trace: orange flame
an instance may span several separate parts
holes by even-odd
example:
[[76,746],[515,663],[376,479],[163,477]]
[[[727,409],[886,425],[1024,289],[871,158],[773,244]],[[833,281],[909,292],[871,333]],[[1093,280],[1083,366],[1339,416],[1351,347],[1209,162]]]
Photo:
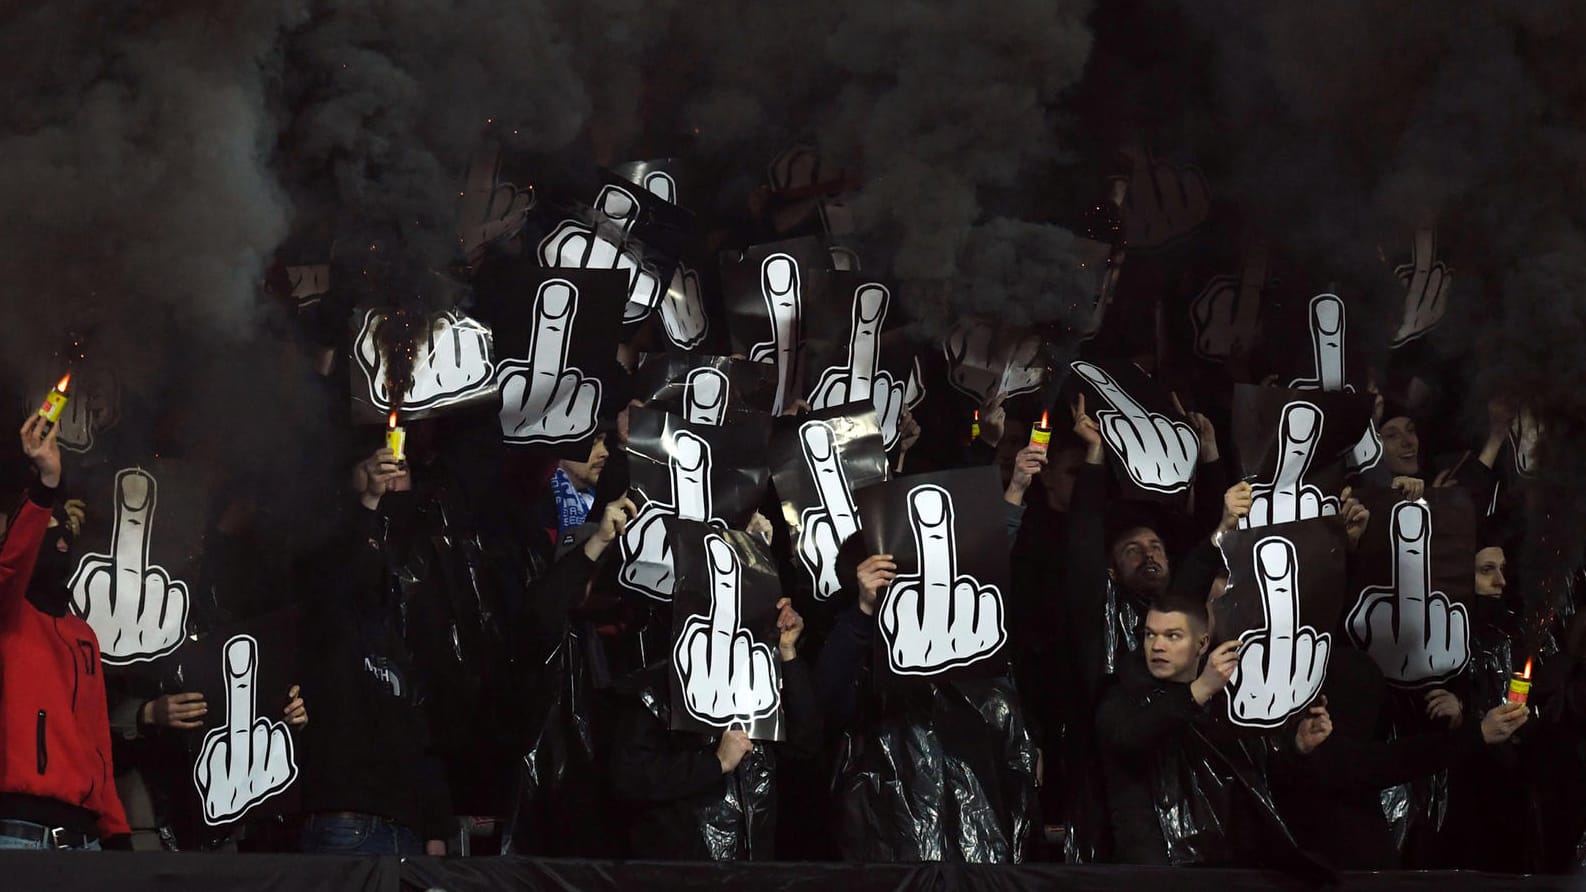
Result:
[[1530,681],[1532,674],[1533,662],[1533,658],[1528,658],[1523,673],[1523,678]]
[[397,428],[398,424],[398,413],[394,409],[390,414],[388,420],[388,428],[393,430]]
[[54,389],[62,394],[66,393],[71,376],[69,371],[58,383]]
[[1044,430],[1050,429],[1049,418],[1049,412],[1043,409],[1043,413],[1037,427]]
[[978,423],[979,419],[979,412],[976,408],[973,413],[973,420]]

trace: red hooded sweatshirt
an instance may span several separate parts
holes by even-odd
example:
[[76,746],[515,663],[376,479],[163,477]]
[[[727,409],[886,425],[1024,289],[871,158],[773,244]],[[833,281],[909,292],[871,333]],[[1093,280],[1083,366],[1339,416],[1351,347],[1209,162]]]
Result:
[[[101,839],[130,832],[114,782],[106,695],[96,635],[86,621],[68,612],[60,618],[38,610],[27,598],[27,590],[51,514],[52,490],[36,485],[13,517],[0,552],[0,794],[22,794],[54,800],[94,812]],[[22,818],[26,816],[0,814],[0,818]]]

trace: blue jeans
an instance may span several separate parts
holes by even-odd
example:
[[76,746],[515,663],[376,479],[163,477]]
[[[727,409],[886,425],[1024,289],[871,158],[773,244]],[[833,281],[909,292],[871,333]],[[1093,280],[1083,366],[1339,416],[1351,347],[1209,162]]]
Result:
[[423,855],[423,847],[415,834],[408,828],[388,819],[371,815],[348,816],[340,815],[314,814],[306,819],[301,832],[301,851],[308,853],[331,854],[392,855]]
[[[0,850],[56,850],[54,846],[48,845],[40,839],[26,839],[0,834]],[[66,850],[71,851],[101,851],[101,845],[98,839],[90,841],[87,845]],[[42,832],[45,828],[41,825],[37,825],[30,822],[17,822],[39,827]]]

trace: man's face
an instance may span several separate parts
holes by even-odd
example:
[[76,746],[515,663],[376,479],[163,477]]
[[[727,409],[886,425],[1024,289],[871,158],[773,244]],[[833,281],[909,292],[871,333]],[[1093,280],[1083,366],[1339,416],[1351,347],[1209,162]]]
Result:
[[1126,590],[1143,596],[1156,596],[1165,591],[1169,582],[1169,562],[1162,542],[1153,530],[1141,526],[1127,532],[1115,542],[1112,551],[1112,575],[1117,584]]
[[1502,547],[1487,547],[1479,550],[1475,556],[1475,593],[1480,596],[1497,598],[1503,596],[1506,585],[1506,559]]
[[1197,672],[1199,659],[1206,649],[1208,635],[1188,614],[1181,612],[1160,612],[1152,609],[1146,615],[1144,647],[1149,670],[1153,678],[1185,682],[1193,680]]
[[594,441],[587,462],[560,461],[560,466],[577,488],[586,489],[594,487],[598,481],[609,453],[604,444],[605,435],[598,435]]
[[1407,417],[1399,416],[1388,420],[1381,425],[1379,432],[1388,468],[1395,476],[1415,476],[1420,473],[1419,462],[1419,442],[1414,423]]

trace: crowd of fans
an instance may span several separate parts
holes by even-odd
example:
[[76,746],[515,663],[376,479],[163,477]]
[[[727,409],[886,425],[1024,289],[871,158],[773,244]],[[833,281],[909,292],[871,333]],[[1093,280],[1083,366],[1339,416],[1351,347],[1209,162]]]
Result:
[[[626,413],[613,413],[582,462],[498,447],[491,411],[414,424],[402,460],[366,430],[351,435],[346,460],[324,450],[342,483],[324,498],[338,533],[307,548],[283,549],[295,519],[270,515],[244,476],[226,485],[194,566],[194,630],[242,622],[291,604],[298,636],[294,683],[257,693],[257,709],[288,724],[299,768],[290,814],[259,813],[222,826],[200,820],[190,801],[196,742],[219,708],[200,695],[102,668],[95,634],[68,601],[69,556],[85,512],[65,503],[56,428],[31,416],[20,435],[34,474],[9,521],[0,564],[0,848],[97,848],[459,854],[486,852],[683,859],[1058,860],[1137,863],[1566,871],[1586,852],[1586,640],[1580,614],[1559,610],[1533,623],[1508,569],[1524,534],[1515,522],[1484,521],[1468,568],[1474,579],[1470,664],[1457,678],[1429,690],[1403,691],[1337,633],[1321,695],[1292,720],[1261,735],[1237,734],[1217,718],[1240,655],[1238,639],[1212,647],[1211,608],[1228,579],[1218,542],[1252,510],[1253,487],[1225,469],[1212,420],[1188,412],[1202,446],[1190,510],[1127,504],[1112,478],[1094,409],[1081,398],[1051,407],[1065,421],[1047,449],[1028,448],[1028,423],[989,401],[960,436],[906,416],[890,471],[900,475],[980,463],[1000,466],[1009,514],[1009,670],[995,677],[880,684],[872,671],[877,608],[900,569],[893,554],[867,554],[859,535],[843,544],[836,598],[812,602],[773,492],[754,523],[786,585],[777,620],[785,740],[757,742],[738,729],[711,736],[671,729],[665,667],[673,627],[668,606],[609,594],[614,545],[637,512],[627,493]],[[1389,476],[1351,479],[1334,518],[1352,543],[1380,524],[1357,496],[1374,485],[1416,501],[1431,487],[1461,486],[1480,507],[1495,502],[1496,464],[1514,414],[1495,401],[1485,441],[1425,444],[1405,403],[1379,398],[1375,413]],[[1504,687],[1526,657],[1535,663],[1528,704],[1505,702]],[[1147,349],[1129,358],[1145,375],[1165,376]],[[1453,453],[1459,462],[1434,469],[1431,457]],[[305,357],[330,381],[343,372]]]

